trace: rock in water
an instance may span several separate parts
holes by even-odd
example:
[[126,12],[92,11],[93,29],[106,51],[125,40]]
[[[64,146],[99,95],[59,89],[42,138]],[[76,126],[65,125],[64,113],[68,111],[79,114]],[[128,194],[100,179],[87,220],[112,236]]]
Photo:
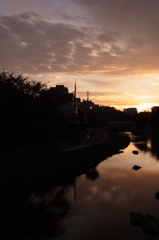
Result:
[[130,212],[130,221],[132,225],[137,226],[141,226],[142,218],[143,220],[143,214],[135,212]]
[[155,193],[155,198],[159,200],[159,191]]
[[139,152],[137,150],[133,150],[132,153],[138,155]]
[[142,166],[134,165],[132,169],[137,170],[139,170],[141,167]]

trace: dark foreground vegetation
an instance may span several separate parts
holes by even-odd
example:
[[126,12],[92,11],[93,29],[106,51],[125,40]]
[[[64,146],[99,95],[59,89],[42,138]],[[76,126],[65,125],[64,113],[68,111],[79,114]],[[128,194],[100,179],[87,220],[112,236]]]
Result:
[[[72,115],[66,117],[59,108],[61,101],[47,88],[46,84],[42,84],[41,82],[31,81],[21,75],[8,72],[0,72],[0,115],[1,135],[0,142],[1,160],[11,160],[9,159],[17,160],[17,158],[24,159],[27,154],[29,158],[38,153],[39,149],[38,146],[40,146],[40,150],[45,154],[49,153],[49,146],[52,152],[59,152],[64,149],[94,141],[101,138],[101,131],[99,131],[99,127],[105,127],[105,124],[110,120],[116,118],[121,118],[119,111],[110,108],[109,114],[105,115],[102,110],[94,111],[86,115],[84,112],[80,111],[76,117],[76,121]],[[96,127],[98,131],[95,131]]]
[[[73,116],[66,117],[59,108],[60,100],[50,92],[46,85],[40,82],[32,81],[18,74],[6,72],[0,72],[0,122],[1,126],[0,151],[0,210],[1,214],[0,223],[0,239],[50,239],[56,237],[60,234],[65,231],[61,221],[68,212],[71,206],[65,197],[69,184],[74,186],[74,197],[76,197],[75,184],[76,177],[82,174],[86,174],[86,177],[93,181],[100,175],[96,168],[99,163],[109,157],[120,152],[129,145],[130,141],[129,135],[118,133],[119,132],[129,130],[138,131],[144,130],[146,125],[150,125],[150,128],[157,129],[158,127],[157,115],[153,115],[149,113],[143,113],[132,116],[110,107],[98,108],[86,113],[80,110],[76,118]],[[145,145],[136,146],[145,151],[149,151],[146,147],[147,138],[145,138]]]
[[65,152],[62,150],[75,147],[85,144],[91,144],[97,142],[103,138],[105,130],[104,122],[100,125],[91,120],[91,114],[88,121],[84,123],[80,113],[80,117],[76,116],[78,122],[72,122],[72,116],[69,118],[64,115],[59,108],[60,103],[58,98],[51,94],[46,85],[39,82],[29,80],[21,75],[4,71],[0,73],[0,121],[1,127],[0,150],[0,193],[2,194],[11,192],[16,189],[19,189],[34,185],[38,183],[52,179],[62,178],[67,175],[77,175],[87,171],[91,168],[93,168],[101,161],[107,157],[117,152],[128,145],[129,141],[128,137],[119,135],[111,136],[108,141],[91,147],[79,149],[72,151]]
[[[140,113],[134,116],[130,116],[130,115],[111,107],[100,107],[97,109],[93,109],[87,113],[79,109],[76,119],[76,122],[71,120],[75,120],[74,116],[65,116],[59,107],[61,103],[57,96],[54,95],[47,87],[47,85],[36,81],[32,81],[21,75],[4,71],[0,73],[0,122],[1,128],[0,149],[2,158],[9,158],[15,154],[11,151],[15,152],[18,148],[20,155],[23,150],[26,156],[28,151],[32,155],[32,150],[37,148],[35,147],[43,144],[43,149],[45,144],[51,144],[52,151],[60,151],[63,149],[89,142],[86,136],[91,134],[93,139],[102,137],[93,135],[92,134],[95,128],[103,127],[107,127],[110,121],[126,121],[128,122],[133,121],[136,127],[140,128],[147,124],[153,124],[154,126],[158,126],[159,115],[158,112],[153,114],[146,112]],[[113,130],[122,130],[121,125],[120,128],[113,126]],[[7,150],[8,155],[6,156],[3,150]]]
[[[158,127],[158,114],[154,116],[149,113],[142,113],[135,116],[131,116],[125,113],[110,107],[102,107],[97,109],[93,109],[86,113],[80,110],[76,116],[65,116],[58,106],[61,104],[57,96],[52,94],[45,84],[35,81],[31,81],[21,75],[4,71],[0,73],[0,123],[1,127],[0,150],[0,193],[2,194],[11,192],[16,189],[20,189],[32,186],[44,181],[51,179],[63,178],[70,175],[75,177],[82,173],[89,173],[90,169],[94,169],[98,163],[110,156],[117,153],[128,145],[130,141],[129,137],[123,134],[116,134],[117,131],[129,130],[133,127],[128,124],[126,128],[116,124],[110,127],[109,122],[116,121],[125,121],[134,123],[135,129],[140,129],[147,124],[153,124],[153,126]],[[101,143],[84,148],[80,148],[81,145],[94,144],[103,138],[106,131],[109,135],[109,138]],[[64,151],[65,149],[80,147],[73,151]]]

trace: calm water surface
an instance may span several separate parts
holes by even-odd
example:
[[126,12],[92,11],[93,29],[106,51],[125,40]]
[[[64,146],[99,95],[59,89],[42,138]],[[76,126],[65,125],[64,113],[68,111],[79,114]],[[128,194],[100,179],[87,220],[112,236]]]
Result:
[[[154,239],[153,235],[144,233],[141,227],[133,226],[130,222],[130,212],[134,211],[144,215],[149,214],[159,219],[159,200],[155,199],[155,194],[159,189],[159,163],[156,156],[151,153],[151,142],[149,139],[146,143],[147,151],[141,151],[132,143],[121,153],[113,156],[107,159],[98,165],[95,170],[93,170],[86,175],[82,175],[75,180],[75,184],[69,188],[67,195],[68,200],[71,204],[71,208],[70,210],[63,220],[63,224],[65,228],[65,232],[60,237],[54,239],[67,240],[80,240],[113,239]],[[139,165],[142,168],[136,171],[131,168],[135,165]],[[136,155],[131,152],[134,150],[138,150],[140,154]]]
[[[138,139],[138,142],[131,142],[129,146],[120,153],[108,158],[86,174],[84,174],[61,185],[52,183],[48,186],[38,186],[40,188],[26,194],[20,195],[7,199],[1,204],[0,239],[33,240],[49,240],[53,239],[58,240],[101,240],[105,239],[140,240],[147,239],[151,240],[156,238],[150,233],[145,233],[141,227],[133,226],[130,221],[130,212],[136,212],[144,215],[148,214],[159,219],[159,200],[155,199],[155,194],[159,189],[159,161],[153,145],[149,139],[144,142]],[[142,167],[136,171],[131,168],[136,164]],[[138,150],[139,154],[133,154],[132,150]]]

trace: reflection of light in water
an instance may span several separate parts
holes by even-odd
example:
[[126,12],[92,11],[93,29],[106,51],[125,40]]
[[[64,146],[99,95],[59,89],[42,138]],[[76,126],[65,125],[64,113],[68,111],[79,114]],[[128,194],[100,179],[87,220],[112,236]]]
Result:
[[124,153],[127,152],[129,152],[133,150],[137,150],[137,149],[134,144],[134,143],[131,142],[127,148],[125,150],[124,148]]
[[[113,156],[108,158],[104,161],[99,164],[97,170],[98,168],[99,173],[105,169],[109,167],[109,169],[133,169],[131,168],[135,165],[137,165],[141,166],[140,172],[147,171],[147,170],[152,171],[159,171],[159,162],[157,162],[155,156],[152,156],[151,151],[139,151],[139,155],[138,153],[137,155],[132,153],[133,150],[138,150],[134,143],[132,141],[126,149],[123,149],[123,153],[118,154],[114,155]],[[149,150],[151,150],[151,141],[149,140],[148,142]]]
[[147,139],[147,143],[146,144],[148,149],[151,149],[152,145],[151,144],[151,140],[149,139]]
[[103,194],[103,196],[102,196],[105,201],[110,201],[112,199],[112,195],[111,194],[109,191],[105,191]]
[[[131,142],[129,146],[125,149],[122,150],[125,152],[114,155],[101,162],[96,168],[99,173],[99,177],[92,181],[82,175],[76,179],[77,194],[77,198],[76,202],[72,202],[72,207],[71,214],[65,218],[65,226],[68,233],[61,236],[60,240],[71,239],[81,239],[85,240],[90,239],[116,239],[121,238],[124,240],[128,239],[132,240],[137,239],[144,240],[145,236],[142,231],[131,226],[129,220],[129,215],[130,211],[141,212],[145,214],[149,214],[158,218],[158,202],[155,198],[155,192],[158,187],[159,162],[155,161],[151,162],[151,160],[155,160],[155,157],[151,156],[151,151],[145,151],[140,150],[138,155],[133,154],[131,150],[137,150],[135,144]],[[139,171],[135,171],[131,168],[136,164],[142,167]],[[151,146],[151,141],[147,142],[149,149]]]
[[90,190],[92,193],[97,194],[98,193],[98,189],[97,186],[93,186]]

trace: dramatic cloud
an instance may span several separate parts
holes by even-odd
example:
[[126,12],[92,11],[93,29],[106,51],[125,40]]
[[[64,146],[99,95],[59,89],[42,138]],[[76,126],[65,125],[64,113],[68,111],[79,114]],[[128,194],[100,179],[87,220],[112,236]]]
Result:
[[[158,86],[159,62],[159,47],[158,43],[159,35],[159,27],[158,29],[159,16],[158,12],[159,4],[157,0],[97,0],[68,0],[67,2],[63,0],[48,0],[44,1],[40,0],[34,1],[14,0],[16,1],[7,0],[0,4],[0,50],[1,54],[0,63],[0,67],[9,70],[22,72],[36,78],[44,80],[51,85],[60,82],[70,87],[72,83],[67,78],[79,78],[78,86],[81,91],[86,91],[86,86],[93,92],[97,90],[101,92],[105,91],[109,88],[112,93],[112,102],[116,101],[113,94],[114,90],[120,92],[130,91],[130,86],[133,81],[133,87],[140,82],[140,88],[148,89],[148,84],[145,84],[145,79],[151,78]],[[98,96],[97,102],[107,102],[101,97],[102,101]],[[155,95],[155,91],[152,87],[150,95]],[[82,81],[85,77],[86,81]]]

